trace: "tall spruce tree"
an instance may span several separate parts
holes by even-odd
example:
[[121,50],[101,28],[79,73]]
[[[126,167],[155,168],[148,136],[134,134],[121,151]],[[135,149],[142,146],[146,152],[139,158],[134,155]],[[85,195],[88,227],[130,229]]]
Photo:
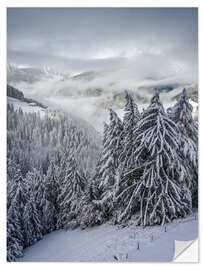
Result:
[[7,215],[7,260],[10,261],[15,261],[16,258],[23,256],[23,249],[25,246],[25,240],[24,242],[25,237],[23,229],[22,209],[21,208],[17,197],[14,196],[9,207]]
[[22,242],[21,237],[23,238],[24,237],[20,235],[20,239],[19,237],[20,231],[20,227],[18,227],[18,223],[17,223],[13,220],[9,220],[8,218],[7,223],[7,261],[11,262],[17,260],[15,259],[23,256],[23,246]]
[[[129,170],[131,166],[131,161],[134,157],[134,154],[133,149],[136,138],[136,126],[141,116],[140,111],[139,113],[138,107],[135,103],[132,96],[131,96],[126,90],[125,95],[126,102],[124,110],[125,112],[123,120],[123,150],[119,158],[120,163],[118,168],[116,172],[116,182],[114,192],[114,200],[116,200],[115,198],[120,189],[131,185],[130,181],[123,177],[125,171],[129,171]],[[121,209],[118,205],[117,202],[115,207],[114,207],[116,211],[115,216],[115,222],[116,220],[116,216],[120,214]]]
[[86,180],[83,175],[79,169],[73,153],[68,158],[65,176],[61,190],[61,192],[59,196],[60,205],[59,206],[59,217],[58,221],[59,227],[66,228],[68,228],[70,223],[68,223],[74,219],[75,220],[76,220],[80,207],[81,200],[84,193],[86,184]]
[[46,202],[44,199],[44,206],[45,206],[52,209],[53,219],[51,223],[56,225],[57,224],[58,214],[58,207],[57,200],[59,192],[59,184],[57,176],[57,167],[54,163],[54,160],[52,160],[48,168],[47,173],[45,179],[45,196]]
[[44,193],[41,201],[40,208],[42,212],[41,220],[42,228],[42,234],[46,234],[55,230],[56,228],[56,210],[52,202],[48,201],[46,197],[46,193]]
[[114,206],[114,202],[113,197],[116,180],[116,175],[119,164],[119,158],[121,153],[123,149],[123,126],[121,121],[115,112],[110,108],[110,121],[107,132],[104,137],[105,140],[103,145],[103,149],[99,166],[97,169],[98,170],[97,177],[97,181],[99,181],[99,189],[101,192],[100,198],[98,200],[94,200],[93,203],[98,206],[102,208],[102,210],[105,214],[107,219],[109,218],[112,212]]
[[124,146],[123,153],[121,153],[121,161],[125,162],[125,166],[128,166],[128,160],[132,153],[133,144],[135,140],[135,131],[136,125],[138,121],[140,118],[140,113],[138,109],[138,107],[134,102],[133,98],[126,90],[125,95],[126,102],[124,110],[125,112],[123,120]]
[[20,166],[16,164],[16,162],[12,159],[8,158],[7,161],[7,206],[9,209],[11,199],[10,192],[12,188],[15,181],[16,175],[17,170],[21,176],[22,175],[20,171]]
[[180,134],[177,126],[165,113],[162,105],[159,99],[158,93],[156,93],[151,100],[151,105],[143,112],[142,116],[137,125],[137,135],[134,150],[134,154],[135,160],[134,169],[129,172],[126,172],[125,177],[128,179],[122,183],[128,183],[120,189],[117,197],[118,203],[122,206],[122,210],[118,218],[118,222],[131,218],[133,214],[137,214],[137,224],[144,226],[158,224],[162,225],[179,217],[184,217],[191,212],[191,193],[188,187],[189,183],[187,172],[182,159],[179,154],[180,144]]
[[185,165],[188,169],[188,175],[191,176],[191,188],[193,200],[193,206],[197,207],[198,203],[198,129],[197,122],[193,118],[192,114],[193,108],[189,101],[185,88],[179,98],[178,102],[172,108],[168,109],[168,113],[170,118],[177,124],[180,130],[181,134],[181,146],[180,150],[184,158]]
[[33,195],[36,207],[37,210],[40,216],[42,216],[42,211],[43,199],[45,198],[44,193],[45,195],[45,177],[42,173],[35,169],[34,169],[26,175],[26,178],[31,178],[31,194]]
[[28,192],[29,186],[28,184],[23,177],[20,169],[19,166],[16,166],[16,170],[14,174],[13,175],[13,179],[9,181],[13,182],[11,183],[10,183],[8,192],[7,196],[8,200],[7,207],[9,210],[12,201],[15,196],[19,203],[22,210],[23,209],[27,201],[28,197]]
[[33,244],[37,241],[41,239],[42,239],[42,230],[43,232],[40,216],[37,210],[35,201],[32,193],[31,192],[29,199],[26,204],[24,209],[23,216],[23,229],[25,236],[25,246],[27,246],[27,247]]
[[[97,165],[95,169],[95,173],[93,177],[87,185],[87,187],[83,196],[81,205],[80,206],[79,217],[80,227],[81,229],[85,229],[86,227],[90,227],[95,225],[99,225],[103,223],[105,219],[104,214],[100,206],[93,203],[93,201],[98,200],[99,200],[102,194],[103,189],[102,188],[100,175],[101,173],[101,168],[104,161],[103,156],[102,157],[103,152],[101,152],[99,158]],[[104,122],[103,137],[103,147],[107,139],[109,128],[108,124]]]
[[[34,201],[34,206],[32,207],[36,208],[37,215],[36,219],[38,219],[40,223],[41,227],[41,233],[44,234],[48,233],[54,230],[55,229],[55,225],[56,209],[52,202],[48,201],[46,191],[47,189],[45,188],[46,184],[47,177],[40,172],[36,169],[34,168],[33,170],[27,173],[26,178],[26,182],[30,182],[30,196],[32,196]],[[32,204],[32,202],[29,203]]]
[[109,127],[107,123],[105,122],[104,121],[103,138],[102,144],[103,146],[103,150],[100,154],[99,159],[97,165],[95,169],[95,173],[92,179],[92,180],[89,185],[89,195],[87,196],[91,197],[88,199],[92,200],[99,199],[103,190],[102,191],[101,176],[102,173],[101,168],[103,165],[105,160],[104,159],[104,146],[106,143],[108,137]]
[[197,124],[194,120],[192,114],[193,108],[189,101],[189,97],[187,95],[186,89],[184,88],[179,98],[177,103],[173,107],[169,109],[169,115],[172,120],[178,125],[181,131],[181,133],[190,138],[194,141],[197,146],[198,142],[198,128]]
[[115,171],[119,164],[119,158],[123,147],[122,142],[122,136],[123,126],[121,121],[115,112],[111,109],[110,110],[110,121],[107,132],[106,133],[104,137],[103,148],[102,155],[101,157],[98,176],[100,184],[100,188],[104,187],[111,186],[115,183]]
[[[15,261],[15,258],[23,256],[23,249],[25,246],[25,234],[23,230],[23,215],[22,217],[23,210],[27,202],[28,198],[28,187],[26,182],[23,178],[20,170],[18,166],[14,162],[10,162],[8,169],[8,179],[10,183],[8,187],[7,200],[7,253],[7,257],[8,261]],[[14,167],[16,169],[14,172]]]

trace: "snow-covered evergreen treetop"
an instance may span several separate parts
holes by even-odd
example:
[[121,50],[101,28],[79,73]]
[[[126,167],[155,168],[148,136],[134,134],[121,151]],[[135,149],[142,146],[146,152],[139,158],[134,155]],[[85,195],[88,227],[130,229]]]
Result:
[[133,143],[135,140],[135,133],[136,125],[141,116],[137,106],[134,101],[132,96],[131,96],[126,90],[125,95],[126,102],[124,110],[125,112],[123,120],[123,148],[119,159],[123,162],[124,167],[128,165],[129,157],[134,154],[132,152]]
[[192,177],[191,178],[192,187],[193,205],[197,208],[198,200],[198,162],[198,129],[197,122],[193,118],[192,114],[193,108],[189,101],[185,88],[183,91],[179,98],[178,102],[174,106],[168,110],[169,117],[178,125],[181,135],[181,148],[180,150],[184,158],[184,162],[189,171],[188,176]]
[[115,184],[116,180],[116,171],[118,167],[119,163],[119,158],[121,153],[123,149],[123,126],[121,121],[117,114],[110,108],[110,122],[108,126],[105,123],[105,132],[103,148],[101,156],[97,168],[96,166],[96,171],[95,176],[93,180],[94,181],[93,186],[94,193],[98,194],[94,196],[98,199],[93,201],[97,206],[102,207],[104,213],[108,216],[110,216],[113,209],[113,205],[114,203],[112,197],[112,193],[111,191]]
[[121,121],[115,112],[111,109],[109,110],[110,114],[110,122],[108,126],[105,123],[105,133],[103,147],[101,156],[98,165],[96,169],[95,181],[99,180],[99,188],[102,189],[105,185],[105,187],[113,185],[115,181],[115,170],[118,166],[119,161],[119,157],[122,150],[122,136],[123,126]]
[[79,213],[80,206],[82,197],[87,187],[87,180],[82,174],[81,170],[79,169],[77,164],[73,153],[72,152],[67,160],[67,165],[65,171],[64,179],[60,187],[60,190],[58,198],[59,211],[58,220],[58,226],[64,228],[68,228],[68,226],[69,222],[73,219],[77,219],[77,216]]
[[192,114],[193,108],[189,101],[189,99],[187,95],[186,89],[183,89],[182,93],[179,98],[178,102],[173,107],[169,109],[169,115],[172,120],[177,124],[178,124],[181,131],[186,136],[190,138],[197,144],[198,142],[198,129],[197,124],[194,120]]
[[130,218],[133,214],[137,214],[137,223],[144,226],[148,225],[161,224],[172,221],[174,218],[183,217],[191,211],[191,194],[189,189],[190,183],[182,158],[179,154],[180,142],[180,133],[178,127],[167,115],[159,99],[158,92],[153,97],[150,105],[143,113],[137,124],[136,131],[136,137],[133,148],[133,156],[131,156],[131,164],[129,171],[125,171],[124,179],[121,179],[117,193],[117,203],[122,209],[117,219],[118,223]]

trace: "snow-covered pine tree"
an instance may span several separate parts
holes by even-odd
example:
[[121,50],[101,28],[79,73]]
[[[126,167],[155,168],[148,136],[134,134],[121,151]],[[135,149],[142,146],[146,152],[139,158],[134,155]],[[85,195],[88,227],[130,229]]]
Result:
[[7,204],[8,209],[9,209],[14,199],[15,201],[15,203],[19,204],[19,210],[22,211],[23,211],[24,207],[27,202],[28,198],[28,185],[24,178],[22,176],[20,169],[19,170],[18,166],[13,179],[13,182],[8,193],[8,206]]
[[[103,211],[102,211],[100,206],[95,205],[92,201],[95,200],[99,200],[102,194],[102,186],[100,186],[101,180],[100,176],[101,170],[100,172],[103,161],[102,153],[101,152],[100,155],[97,165],[95,169],[95,173],[93,177],[87,185],[87,187],[83,196],[82,199],[80,207],[79,216],[80,227],[81,229],[85,229],[86,227],[90,227],[95,225],[99,225],[103,223],[105,219]],[[109,127],[107,123],[105,122],[104,121],[103,138],[103,146],[104,146],[108,136]]]
[[184,88],[179,98],[177,103],[171,108],[169,110],[169,115],[172,120],[178,125],[181,130],[181,133],[185,134],[186,136],[190,138],[194,141],[197,146],[198,142],[198,128],[197,124],[194,120],[192,114],[193,108],[189,101],[189,97],[187,95],[186,89]]
[[21,237],[23,238],[23,236],[21,234],[19,240],[20,228],[19,226],[18,228],[18,223],[8,220],[7,221],[7,261],[11,262],[17,260],[15,259],[23,256],[23,247]]
[[59,190],[59,185],[57,175],[58,168],[56,167],[54,159],[53,161],[52,159],[48,168],[45,181],[46,185],[46,187],[45,187],[47,199],[52,202],[55,207],[56,207],[57,203],[58,192]]
[[57,202],[58,202],[59,214],[58,212],[57,227],[58,229],[63,228],[67,224],[67,220],[70,213],[70,208],[67,206],[69,206],[67,202],[67,197],[71,191],[70,190],[70,184],[69,180],[67,176],[67,174],[65,174],[61,185],[60,188],[59,194]]
[[57,173],[57,177],[59,181],[59,191],[57,199],[57,207],[58,211],[57,226],[56,224],[57,229],[63,228],[62,215],[61,206],[64,202],[65,197],[68,191],[67,186],[67,168],[69,160],[68,152],[64,152],[61,158]]
[[126,102],[124,110],[125,112],[123,120],[124,146],[123,153],[121,153],[121,161],[125,162],[126,164],[124,165],[128,167],[129,156],[130,157],[132,152],[133,144],[135,140],[135,131],[136,125],[138,121],[140,118],[140,113],[138,109],[138,107],[134,102],[133,98],[126,90],[125,95]]
[[180,144],[180,134],[177,125],[167,116],[159,99],[158,93],[156,93],[151,100],[151,105],[143,113],[141,118],[137,124],[137,135],[134,150],[135,162],[133,170],[125,173],[125,177],[131,182],[131,185],[127,185],[120,189],[117,198],[118,202],[122,205],[122,210],[117,222],[119,222],[130,219],[135,213],[137,216],[137,224],[144,226],[158,224],[162,225],[179,217],[184,217],[191,212],[191,193],[188,187],[188,180],[187,171],[179,154]]
[[17,170],[18,169],[20,168],[13,159],[9,158],[7,160],[7,180],[8,182],[13,181],[15,175]]
[[54,202],[49,201],[49,196],[47,196],[46,191],[46,184],[47,176],[44,175],[36,169],[31,170],[33,171],[27,173],[26,177],[26,181],[30,183],[30,196],[33,196],[36,210],[37,212],[37,218],[40,222],[41,226],[41,232],[43,235],[48,233],[52,231],[56,228],[56,209],[53,203]]
[[114,206],[114,202],[113,197],[116,179],[116,172],[119,165],[119,158],[121,153],[123,149],[123,126],[121,121],[115,112],[110,108],[110,122],[108,127],[107,134],[104,136],[105,140],[103,145],[103,149],[101,157],[99,166],[97,168],[98,172],[97,173],[97,179],[95,180],[99,182],[99,189],[101,193],[99,200],[93,200],[93,202],[96,206],[100,206],[107,219],[110,217]]
[[65,178],[62,185],[58,200],[60,202],[59,209],[59,214],[58,221],[59,227],[66,228],[66,229],[80,225],[79,224],[77,219],[82,197],[84,193],[87,180],[85,178],[82,173],[79,169],[73,153],[71,153],[68,159],[67,164],[65,176]]
[[25,235],[25,246],[27,247],[33,244],[39,240],[42,239],[42,230],[43,232],[40,216],[36,208],[36,206],[34,198],[32,193],[31,192],[29,199],[26,204],[24,209],[23,216],[23,231]]
[[104,187],[106,189],[107,186],[111,186],[114,185],[115,181],[115,171],[118,166],[119,162],[119,158],[122,151],[123,145],[122,143],[123,139],[122,137],[123,133],[123,126],[121,121],[115,112],[111,109],[110,110],[110,122],[108,128],[106,132],[107,133],[104,137],[105,142],[104,140],[102,155],[101,157],[99,171],[98,176],[100,184],[100,188]]
[[[59,192],[59,184],[57,176],[57,168],[55,165],[54,160],[52,160],[48,168],[47,173],[45,177],[45,198],[47,202],[44,201],[46,207],[53,209],[52,210],[52,215],[53,213],[51,225],[55,224],[57,224],[58,213],[58,209],[57,200]],[[50,204],[51,202],[52,206]],[[53,211],[54,210],[55,208],[55,211]]]
[[[12,159],[8,158],[7,161],[7,208],[9,208],[11,203],[11,201],[14,196],[15,192],[14,189],[12,192],[13,186],[16,187],[16,181],[15,179],[21,176],[22,176],[20,169],[20,166],[16,164],[16,162]],[[20,174],[19,175],[19,176],[16,175]]]
[[95,225],[99,225],[103,223],[105,220],[105,214],[102,210],[100,206],[94,203],[93,202],[90,189],[88,188],[82,198],[80,206],[79,215],[79,224],[81,229],[85,229],[87,227],[91,227]]
[[[9,261],[13,260],[18,257],[22,256],[22,251],[25,245],[24,237],[23,224],[23,220],[22,213],[25,206],[29,197],[28,196],[28,187],[26,182],[23,178],[19,166],[17,166],[15,162],[9,162],[8,173],[8,180],[10,184],[8,185],[7,202],[7,252],[7,257]],[[16,169],[16,171],[13,170]]]
[[57,169],[56,174],[58,179],[59,185],[59,194],[60,192],[60,188],[62,184],[63,186],[63,182],[65,178],[67,165],[69,156],[71,154],[67,151],[65,151],[61,153],[61,155],[58,168]]
[[168,113],[170,118],[177,124],[180,130],[181,134],[181,146],[180,151],[184,157],[184,161],[186,165],[189,169],[188,171],[188,175],[191,176],[191,186],[193,201],[193,206],[197,207],[198,203],[198,127],[196,122],[193,118],[192,114],[193,108],[189,101],[185,88],[179,98],[178,102],[173,107],[168,109]]
[[[132,96],[131,96],[126,90],[125,95],[126,102],[124,110],[125,112],[123,120],[123,146],[123,150],[119,158],[120,163],[116,173],[116,182],[114,192],[114,200],[116,200],[116,195],[119,191],[121,189],[124,187],[131,186],[132,182],[130,178],[124,178],[123,175],[125,171],[129,171],[131,164],[131,160],[134,159],[134,153],[133,151],[134,143],[136,139],[136,126],[141,116],[140,111],[139,113],[138,107],[135,103]],[[117,203],[116,204],[114,214],[115,218],[115,223],[116,221],[117,220],[116,216],[121,214],[120,213],[121,209]],[[121,182],[124,181],[124,183]]]
[[105,122],[104,121],[103,138],[102,144],[103,146],[103,150],[100,154],[99,159],[97,165],[95,169],[95,173],[90,183],[89,184],[89,192],[88,196],[90,200],[94,200],[99,199],[101,195],[103,190],[102,191],[101,178],[101,172],[102,174],[101,167],[103,166],[104,160],[103,153],[104,155],[104,146],[108,137],[109,127],[107,123]]
[[7,260],[10,261],[15,261],[16,258],[23,256],[24,241],[23,222],[21,209],[20,204],[18,200],[18,197],[14,196],[16,197],[13,197],[7,214]]
[[56,214],[56,210],[52,202],[48,201],[46,197],[46,193],[44,193],[42,198],[41,201],[40,208],[42,212],[41,220],[42,228],[42,233],[45,234],[46,234],[55,230],[56,228],[56,219],[55,221]]
[[32,171],[28,172],[26,176],[27,182],[30,181],[30,191],[34,198],[35,203],[36,207],[37,210],[41,217],[42,215],[42,207],[41,207],[43,204],[42,199],[43,201],[45,190],[45,177],[41,172],[34,168]]

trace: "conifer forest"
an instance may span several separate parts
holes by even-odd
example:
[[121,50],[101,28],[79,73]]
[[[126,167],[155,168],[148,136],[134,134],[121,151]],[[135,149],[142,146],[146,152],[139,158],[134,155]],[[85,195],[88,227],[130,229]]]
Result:
[[14,261],[18,258],[23,256],[23,250],[41,240],[44,235],[59,229],[72,230],[78,227],[82,230],[108,222],[125,228],[132,219],[137,227],[158,226],[163,226],[177,219],[186,217],[191,214],[194,208],[198,208],[198,123],[192,116],[193,107],[190,103],[185,89],[184,88],[175,105],[166,110],[161,102],[158,91],[155,92],[147,108],[140,111],[129,91],[125,92],[124,116],[121,120],[113,109],[108,109],[109,121],[104,123],[103,134],[99,134],[95,129],[67,114],[60,114],[56,117],[42,116],[37,112],[28,113],[20,109],[15,109],[13,105],[8,103],[7,110],[7,261]]

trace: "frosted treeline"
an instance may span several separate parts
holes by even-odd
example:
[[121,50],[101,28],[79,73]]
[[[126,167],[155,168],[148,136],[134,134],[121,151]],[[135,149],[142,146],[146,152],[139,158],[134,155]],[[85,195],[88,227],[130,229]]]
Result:
[[17,110],[14,109],[13,105],[8,104],[7,131],[7,138],[8,158],[19,164],[23,177],[25,177],[26,173],[32,170],[33,167],[41,171],[45,174],[52,159],[55,165],[59,165],[60,160],[64,152],[76,152],[78,164],[85,174],[94,174],[93,170],[95,166],[101,146],[101,139],[99,133],[94,130],[95,129],[82,120],[74,118],[72,115],[56,112],[46,113],[44,117],[41,118],[39,113],[24,113],[21,109]]
[[[68,170],[73,171],[73,175],[77,171],[83,182],[87,182],[92,178],[101,147],[101,139],[99,135],[93,128],[83,121],[77,120],[70,115],[58,114],[54,117],[50,117],[48,114],[42,118],[36,113],[25,113],[20,109],[16,111],[12,105],[8,104],[7,125],[7,202],[8,215],[7,217],[8,227],[8,260],[11,261],[22,255],[22,249],[41,239],[43,235],[58,228],[59,224],[59,208],[65,207],[61,202],[65,195],[64,191],[65,187],[69,188],[68,183],[66,183]],[[68,166],[70,160],[71,155],[71,161]]]
[[73,129],[73,123],[65,118],[55,120],[47,118],[42,120],[37,114],[25,114],[21,111],[17,112],[9,105],[8,110],[8,224],[7,228],[8,260],[13,261],[18,257],[23,256],[23,249],[42,239],[43,235],[57,229],[73,229],[79,226],[83,229],[109,221],[115,224],[127,225],[129,220],[133,220],[135,225],[142,226],[163,225],[177,218],[182,218],[191,213],[193,207],[197,207],[198,201],[198,129],[197,124],[192,117],[192,107],[184,89],[177,103],[166,112],[157,93],[152,97],[149,107],[140,113],[131,95],[127,91],[124,117],[122,121],[113,110],[109,110],[110,117],[109,122],[104,124],[104,130],[102,146],[98,145],[99,141],[86,134],[80,135],[77,125]]

